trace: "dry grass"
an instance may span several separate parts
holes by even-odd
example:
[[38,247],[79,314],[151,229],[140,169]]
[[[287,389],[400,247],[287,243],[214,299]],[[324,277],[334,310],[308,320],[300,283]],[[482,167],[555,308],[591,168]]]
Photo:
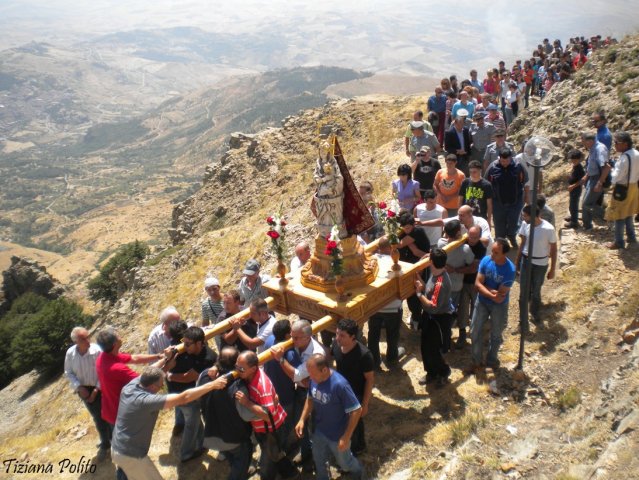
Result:
[[477,409],[472,409],[461,417],[449,423],[448,427],[447,427],[451,443],[457,446],[461,444],[482,427],[486,425],[487,420],[483,413]]
[[585,318],[589,312],[588,303],[594,299],[597,295],[603,291],[603,286],[597,282],[583,282],[587,278],[591,279],[598,278],[597,274],[599,270],[603,266],[605,258],[600,252],[590,247],[583,246],[578,248],[575,254],[576,261],[571,267],[564,272],[564,283],[563,288],[567,301],[573,307],[565,312],[567,318],[573,320],[577,320]]
[[579,478],[574,476],[567,473],[559,473],[555,478],[555,480],[580,480]]
[[637,282],[637,276],[633,275],[634,278],[628,278],[627,284],[631,286],[627,291],[618,308],[619,316],[625,321],[631,321],[635,319],[639,316],[639,289],[636,288]]

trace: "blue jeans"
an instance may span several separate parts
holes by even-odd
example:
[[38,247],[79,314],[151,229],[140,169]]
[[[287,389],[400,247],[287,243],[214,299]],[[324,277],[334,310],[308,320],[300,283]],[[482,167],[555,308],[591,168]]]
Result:
[[[521,287],[520,292],[519,306],[520,310],[520,318],[525,329],[528,327],[528,318],[523,318],[524,306],[526,301],[530,301],[530,313],[535,323],[539,323],[541,321],[539,317],[539,311],[541,304],[541,291],[549,265],[538,265],[532,264],[531,273],[531,278],[527,296]],[[526,258],[522,256],[520,270],[521,274],[520,278],[523,283],[527,271]]]
[[514,118],[514,113],[510,105],[509,105],[505,107],[504,112],[505,116],[504,119],[507,125],[511,124]]
[[459,305],[457,311],[457,324],[460,330],[465,330],[468,324],[468,320],[472,315],[477,295],[477,290],[473,284],[469,283],[464,283],[459,298]]
[[498,351],[503,341],[502,336],[503,331],[507,323],[508,315],[508,303],[506,302],[499,304],[494,303],[490,305],[484,303],[480,301],[480,297],[478,294],[471,322],[472,361],[476,365],[482,364],[483,354],[483,329],[486,322],[490,319],[490,333],[488,354],[486,359],[487,363],[496,363],[498,360]]
[[581,194],[581,188],[579,187],[570,192],[569,193],[569,202],[570,222],[572,226],[578,226],[579,210],[579,202]]
[[615,243],[621,248],[625,248],[624,235],[624,228],[629,243],[636,243],[637,241],[634,225],[633,218],[634,217],[630,216],[620,220],[615,220]]
[[593,227],[592,219],[594,211],[597,205],[597,202],[603,191],[595,192],[594,189],[599,179],[599,176],[589,176],[585,186],[582,204],[582,220],[584,228],[589,229]]
[[200,414],[200,406],[198,400],[175,408],[184,415],[185,425],[182,437],[180,456],[181,460],[186,460],[203,447],[204,431]]
[[493,221],[496,237],[506,238],[510,239],[515,238],[519,227],[520,217],[523,206],[523,201],[521,200],[513,204],[504,204],[494,199],[493,214]]
[[328,467],[327,465],[331,455],[335,458],[336,462],[341,470],[350,473],[353,478],[358,479],[362,477],[362,466],[352,453],[350,447],[344,451],[338,451],[338,441],[332,441],[316,430],[312,436],[313,450],[312,450],[316,471],[316,478],[319,480],[329,480],[330,478]]
[[248,477],[248,471],[250,466],[253,447],[251,441],[242,443],[234,449],[225,451],[223,452],[230,465],[230,470],[228,480],[246,480]]

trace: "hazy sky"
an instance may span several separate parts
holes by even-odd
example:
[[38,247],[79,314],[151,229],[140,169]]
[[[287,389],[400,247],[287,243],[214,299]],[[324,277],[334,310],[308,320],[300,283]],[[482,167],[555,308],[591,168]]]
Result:
[[418,2],[370,0],[363,1],[339,0],[308,1],[294,0],[180,0],[136,0],[128,2],[121,0],[0,0],[0,49],[35,40],[62,43],[117,31],[184,26],[196,26],[209,31],[233,34],[275,34],[290,38],[290,47],[303,51],[300,62],[304,64],[330,63],[332,49],[338,52],[335,63],[344,66],[352,59],[353,67],[392,71],[409,71],[411,63],[427,63],[438,72],[444,66],[466,68],[471,65],[481,68],[499,58],[509,60],[527,55],[543,37],[567,39],[571,36],[596,34],[621,36],[639,30],[639,16],[635,12],[638,0],[609,0],[605,2],[584,0],[522,2],[501,0],[486,2],[468,0],[444,2],[428,0]]

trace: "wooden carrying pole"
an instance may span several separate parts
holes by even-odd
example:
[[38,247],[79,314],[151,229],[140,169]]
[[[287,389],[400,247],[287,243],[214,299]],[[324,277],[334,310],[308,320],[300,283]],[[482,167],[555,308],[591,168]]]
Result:
[[[315,334],[331,326],[336,321],[331,315],[327,315],[316,321],[312,322],[311,326],[312,328],[312,333]],[[258,355],[259,366],[273,359],[272,353],[269,349]],[[286,351],[293,348],[293,340],[290,339],[273,346],[277,346]],[[238,377],[238,370],[234,370],[230,373],[234,379]]]
[[[245,308],[236,314],[213,326],[212,328],[204,330],[205,334],[205,339],[209,340],[214,337],[227,332],[232,329],[231,320],[236,319],[241,320],[250,317],[250,308]],[[269,307],[275,306],[276,300],[270,296],[264,299]],[[184,353],[184,343],[181,343],[175,347],[178,354]]]

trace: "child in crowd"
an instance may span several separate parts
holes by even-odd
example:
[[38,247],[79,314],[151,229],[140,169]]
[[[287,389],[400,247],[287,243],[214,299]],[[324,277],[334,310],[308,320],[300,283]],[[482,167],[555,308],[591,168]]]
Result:
[[570,228],[575,229],[579,227],[578,219],[579,207],[579,201],[582,191],[582,180],[585,175],[585,171],[581,162],[583,157],[582,151],[576,150],[570,151],[568,157],[572,165],[571,173],[568,180],[569,202],[569,208],[570,216],[564,226],[566,228]]

